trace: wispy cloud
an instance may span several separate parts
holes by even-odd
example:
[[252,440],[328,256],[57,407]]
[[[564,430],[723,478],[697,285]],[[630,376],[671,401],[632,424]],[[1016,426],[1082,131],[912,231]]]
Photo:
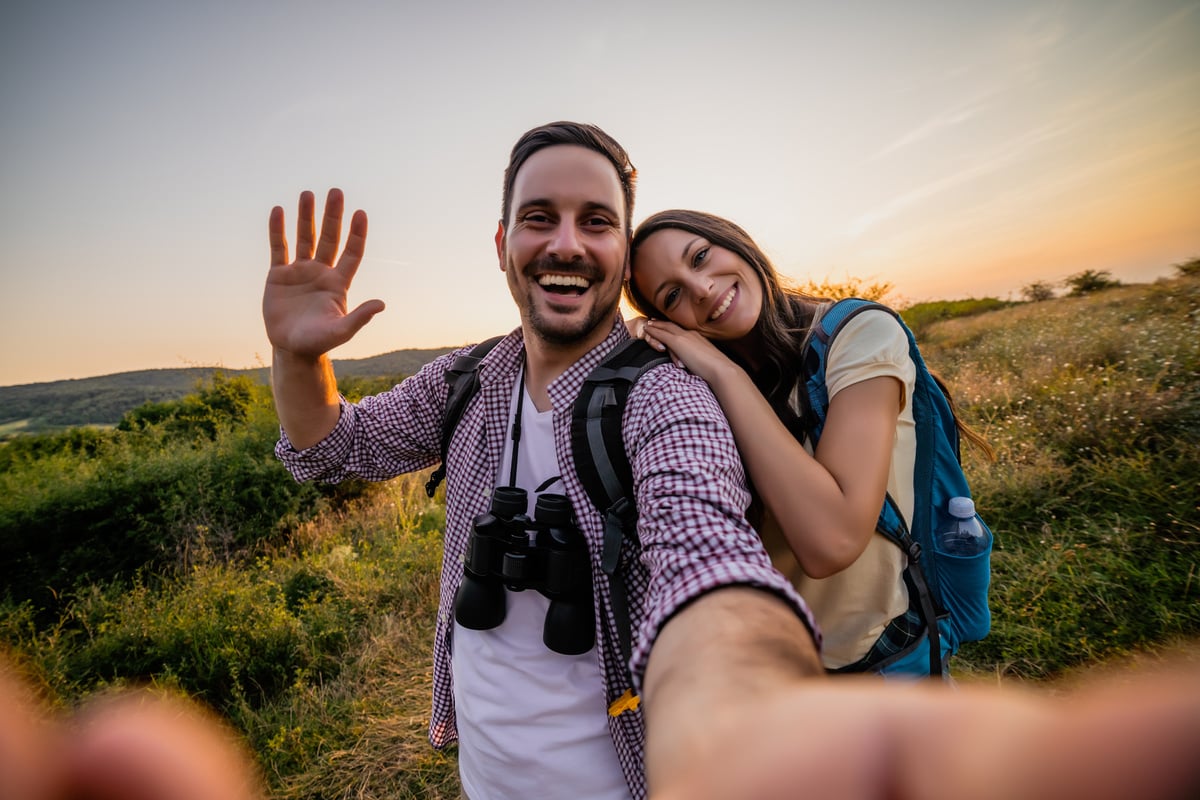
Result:
[[899,195],[854,219],[847,227],[846,232],[853,237],[861,236],[868,230],[881,222],[897,215],[907,208],[954,187],[984,175],[992,173],[1023,158],[1031,151],[1049,141],[1065,135],[1074,125],[1068,123],[1046,125],[1032,130],[1009,142],[989,157],[981,157],[974,165],[926,183]]
[[1164,18],[1139,36],[1128,41],[1114,51],[1112,55],[1112,60],[1119,69],[1128,69],[1181,36],[1190,36],[1187,27],[1182,24],[1187,18],[1200,9],[1200,5],[1189,4],[1179,9],[1174,13]]
[[866,160],[869,162],[878,160],[898,150],[931,137],[946,129],[963,123],[977,115],[982,110],[983,105],[979,103],[960,108],[948,110],[938,115],[898,138],[878,151]]

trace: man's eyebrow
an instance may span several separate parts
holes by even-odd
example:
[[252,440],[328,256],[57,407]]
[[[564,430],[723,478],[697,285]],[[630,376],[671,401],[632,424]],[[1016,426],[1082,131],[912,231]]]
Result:
[[[518,212],[529,208],[554,208],[556,204],[551,198],[532,198],[515,207]],[[598,201],[590,201],[583,204],[583,211],[589,211],[600,210],[620,219],[620,214],[616,209],[608,204]]]
[[620,219],[620,215],[618,211],[608,204],[596,201],[592,201],[585,204],[585,210],[601,210],[619,219]]
[[533,207],[543,207],[552,205],[552,202],[547,198],[534,198],[523,202],[514,209],[518,211]]

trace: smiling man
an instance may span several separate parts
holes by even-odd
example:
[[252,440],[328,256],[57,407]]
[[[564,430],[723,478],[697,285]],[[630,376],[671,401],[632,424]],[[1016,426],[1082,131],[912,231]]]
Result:
[[[530,130],[514,146],[504,178],[502,215],[495,238],[499,263],[521,315],[521,325],[478,362],[479,388],[458,422],[446,456],[446,528],[434,656],[434,693],[429,739],[439,748],[458,740],[463,791],[471,798],[641,798],[647,794],[647,771],[658,786],[678,782],[708,746],[713,709],[744,702],[779,683],[820,673],[811,618],[787,581],[776,572],[743,514],[749,499],[740,459],[727,423],[706,384],[669,364],[647,371],[629,394],[622,429],[639,510],[637,537],[622,554],[632,642],[621,635],[609,577],[601,567],[603,522],[576,475],[570,436],[571,407],[590,371],[629,336],[616,308],[627,268],[636,172],[621,145],[595,126],[561,121]],[[384,306],[373,299],[348,312],[347,292],[364,253],[367,216],[356,211],[340,258],[343,195],[332,189],[317,242],[312,194],[300,196],[295,259],[289,262],[282,208],[271,211],[271,266],[264,295],[264,318],[273,349],[272,381],[283,433],[276,452],[298,480],[340,481],[350,477],[381,480],[438,463],[448,390],[443,374],[465,350],[442,357],[386,393],[350,404],[338,395],[328,350],[348,340]],[[498,527],[535,545],[539,531],[525,523],[501,524],[500,499],[524,498],[504,513],[537,517],[541,502],[572,511],[564,528],[586,542],[586,568],[572,575],[589,608],[565,638],[584,646],[558,647],[550,600],[532,583],[480,575],[478,536]],[[644,708],[631,699],[642,688]]]

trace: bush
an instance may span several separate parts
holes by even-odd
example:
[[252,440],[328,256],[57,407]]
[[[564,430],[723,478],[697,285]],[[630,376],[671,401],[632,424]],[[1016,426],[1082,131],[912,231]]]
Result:
[[1064,281],[1064,285],[1069,289],[1068,296],[1081,296],[1121,285],[1118,281],[1114,280],[1109,271],[1098,271],[1089,269],[1069,276]]
[[1191,277],[1200,275],[1200,256],[1187,261],[1175,264],[1176,274],[1181,277]]
[[1021,294],[1027,301],[1034,302],[1042,302],[1055,298],[1055,290],[1052,284],[1046,281],[1039,280],[1026,285],[1021,290]]
[[811,280],[796,284],[792,288],[804,293],[815,297],[826,298],[834,300],[853,297],[886,303],[894,288],[892,283],[884,281],[879,281],[868,283],[858,278],[849,277],[841,282],[832,281],[827,278],[820,281]]
[[3,588],[15,600],[32,599],[38,608],[56,609],[59,596],[78,585],[130,577],[140,569],[169,570],[248,553],[322,510],[330,497],[341,499],[362,491],[361,483],[334,490],[295,482],[272,454],[278,428],[262,386],[247,398],[240,383],[228,382],[177,405],[174,412],[152,423],[153,412],[132,414],[126,431],[93,433],[70,433],[19,439],[0,448],[9,467],[0,474],[0,560],[6,564]]

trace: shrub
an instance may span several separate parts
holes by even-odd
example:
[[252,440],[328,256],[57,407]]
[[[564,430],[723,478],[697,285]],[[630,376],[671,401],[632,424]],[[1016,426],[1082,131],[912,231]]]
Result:
[[161,427],[173,438],[205,437],[212,440],[221,429],[245,420],[255,405],[265,399],[265,389],[246,375],[229,377],[218,370],[206,384],[199,385],[196,392],[176,401],[146,403],[125,414],[116,428],[123,431],[140,431],[152,426]]
[[1121,285],[1118,281],[1114,280],[1109,271],[1098,271],[1089,269],[1069,276],[1064,281],[1064,285],[1069,289],[1068,296],[1080,296]]
[[173,414],[156,423],[146,415],[133,415],[139,421],[124,431],[93,434],[66,433],[20,440],[1,447],[9,466],[0,475],[0,560],[6,564],[3,587],[15,600],[32,599],[39,608],[55,609],[58,597],[78,585],[130,577],[139,569],[169,570],[247,553],[322,509],[330,498],[340,502],[363,491],[363,483],[330,489],[295,482],[272,455],[278,428],[261,386],[248,400],[239,382],[228,382],[178,407],[205,411]]
[[1055,298],[1055,290],[1053,285],[1046,281],[1039,280],[1026,285],[1021,290],[1021,294],[1027,301],[1034,302],[1042,302]]
[[1191,277],[1200,275],[1200,256],[1184,262],[1181,262],[1174,265],[1177,275],[1183,277]]
[[884,303],[894,290],[893,284],[885,281],[866,282],[862,279],[848,276],[844,281],[836,282],[827,278],[819,281],[810,280],[791,286],[799,291],[812,296],[836,300],[846,298],[855,297]]

